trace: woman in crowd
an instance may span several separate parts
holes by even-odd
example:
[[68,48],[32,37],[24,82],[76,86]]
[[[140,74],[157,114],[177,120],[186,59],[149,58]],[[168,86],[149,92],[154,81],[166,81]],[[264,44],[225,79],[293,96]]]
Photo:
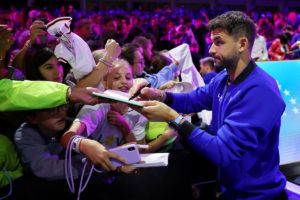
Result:
[[275,61],[279,60],[283,60],[287,59],[289,54],[290,54],[291,48],[290,42],[291,40],[291,34],[286,32],[279,35],[279,37],[273,41],[268,51],[271,60]]
[[63,81],[64,71],[62,66],[54,54],[54,52],[50,49],[46,47],[33,47],[28,50],[24,59],[25,75],[27,80],[44,80],[62,83]]

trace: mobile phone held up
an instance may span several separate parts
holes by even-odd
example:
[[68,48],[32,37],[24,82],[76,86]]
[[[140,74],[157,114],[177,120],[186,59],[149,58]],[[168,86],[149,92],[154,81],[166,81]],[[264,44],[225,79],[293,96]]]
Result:
[[[141,158],[138,147],[136,144],[129,144],[127,145],[119,146],[115,148],[109,149],[109,151],[117,154],[126,160],[127,164],[134,164],[140,162]],[[112,163],[115,167],[118,167],[123,165],[125,164],[115,159],[111,159]]]

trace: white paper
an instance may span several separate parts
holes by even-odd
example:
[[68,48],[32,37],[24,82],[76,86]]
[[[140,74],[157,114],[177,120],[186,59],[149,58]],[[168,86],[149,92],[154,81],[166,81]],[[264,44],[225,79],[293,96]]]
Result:
[[99,96],[98,97],[114,101],[119,102],[126,103],[126,104],[135,106],[139,107],[143,107],[143,105],[137,101],[129,100],[129,95],[126,93],[120,91],[112,90],[107,90],[103,92],[105,93],[99,93],[95,92],[91,93],[95,96]]
[[140,168],[151,167],[155,167],[168,166],[168,161],[169,153],[151,153],[147,154],[140,154],[141,156],[141,161],[145,163],[141,163],[133,164],[134,167]]

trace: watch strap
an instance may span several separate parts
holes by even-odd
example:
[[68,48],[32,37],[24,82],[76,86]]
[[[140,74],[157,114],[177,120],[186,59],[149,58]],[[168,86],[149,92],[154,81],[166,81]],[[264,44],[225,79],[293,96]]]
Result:
[[182,125],[181,123],[178,130],[178,134],[184,138],[185,139],[187,139],[194,130],[195,130],[196,126],[191,123],[190,122],[185,120],[185,121],[182,122]]
[[174,123],[180,124],[181,121],[184,117],[181,115],[179,115],[174,121],[176,122]]
[[185,118],[181,115],[180,114],[177,118],[168,122],[169,126],[176,130],[178,130],[180,127],[180,123],[182,119],[183,119]]

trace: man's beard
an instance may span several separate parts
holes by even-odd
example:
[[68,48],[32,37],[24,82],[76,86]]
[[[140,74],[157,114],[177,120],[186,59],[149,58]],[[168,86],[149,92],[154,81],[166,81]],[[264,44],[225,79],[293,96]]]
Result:
[[227,69],[228,71],[228,69],[232,70],[232,69],[236,68],[238,63],[239,57],[238,55],[234,55],[230,58],[220,60],[220,63],[219,64],[215,64],[215,66],[217,70],[217,71],[221,71],[225,69]]

